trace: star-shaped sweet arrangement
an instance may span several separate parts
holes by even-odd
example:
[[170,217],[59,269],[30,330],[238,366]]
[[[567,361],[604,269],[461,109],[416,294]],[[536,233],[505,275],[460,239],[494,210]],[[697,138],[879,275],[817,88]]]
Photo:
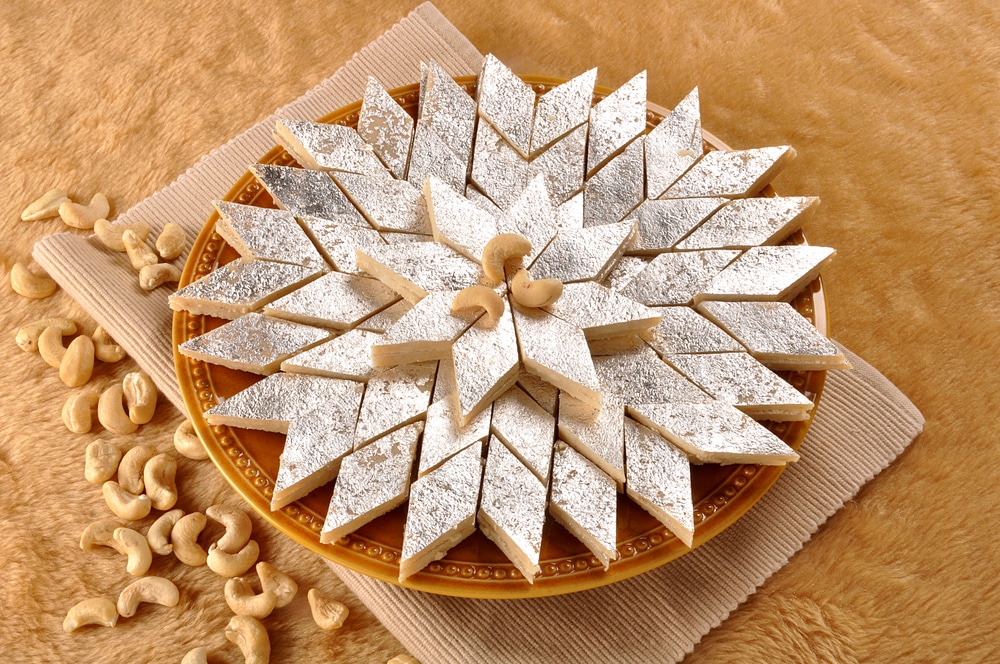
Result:
[[785,465],[798,455],[759,421],[808,419],[814,404],[773,371],[846,368],[838,350],[788,303],[833,255],[833,249],[783,242],[815,209],[813,197],[759,197],[759,192],[795,154],[789,146],[730,151],[704,150],[697,88],[647,133],[645,71],[594,104],[595,69],[539,95],[498,60],[487,55],[474,99],[433,61],[422,70],[418,115],[414,119],[373,77],[368,83],[356,128],[286,119],[276,122],[275,137],[303,168],[258,164],[251,169],[279,210],[219,201],[216,231],[242,255],[170,297],[171,308],[232,320],[179,346],[183,355],[266,376],[205,412],[208,423],[286,433],[271,506],[275,511],[333,480],[333,492],[320,541],[331,543],[408,500],[400,566],[400,582],[442,556],[478,526],[531,582],[536,576],[547,514],[581,540],[606,569],[616,557],[616,494],[623,491],[690,547],[694,532],[691,463]]

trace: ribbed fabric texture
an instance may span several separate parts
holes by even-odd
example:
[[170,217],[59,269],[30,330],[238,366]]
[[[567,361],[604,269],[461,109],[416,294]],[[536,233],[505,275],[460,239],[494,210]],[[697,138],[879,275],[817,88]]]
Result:
[[[802,460],[790,465],[770,491],[735,524],[698,549],[658,569],[606,587],[558,597],[521,600],[475,600],[437,596],[390,585],[331,564],[336,573],[413,655],[422,661],[439,663],[492,662],[500,663],[657,662],[681,660],[711,628],[716,627],[808,541],[818,528],[868,481],[893,461],[923,428],[924,419],[911,402],[871,366],[845,349],[854,370],[829,372],[820,408],[800,451]],[[565,627],[557,617],[566,617]]]

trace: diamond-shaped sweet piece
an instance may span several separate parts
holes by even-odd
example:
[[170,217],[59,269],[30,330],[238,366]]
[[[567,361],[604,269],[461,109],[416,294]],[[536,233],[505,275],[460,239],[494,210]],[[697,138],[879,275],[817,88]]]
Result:
[[221,326],[178,345],[178,352],[186,357],[196,358],[210,363],[259,374],[268,375],[277,371],[281,361],[330,337],[331,331],[265,316],[254,311]]
[[753,357],[773,370],[811,370],[842,369],[850,367],[839,348],[820,332],[791,305],[783,302],[719,302],[705,301],[698,308],[710,319],[745,345]]
[[508,446],[515,456],[530,469],[543,484],[548,484],[553,444],[555,438],[556,422],[554,417],[547,412],[519,387],[514,386],[494,401],[492,420],[490,426],[491,432]]
[[413,186],[405,180],[385,179],[350,173],[337,173],[334,177],[344,188],[347,195],[375,228],[381,231],[394,231],[429,235],[431,231],[421,190]]
[[361,401],[361,391],[345,392],[337,398],[327,401],[323,405],[296,418],[289,425],[284,447],[279,460],[279,467],[270,506],[272,512],[304,496],[333,479],[338,473],[343,457],[353,450],[354,429]]
[[531,242],[531,252],[524,257],[525,264],[530,264],[534,257],[543,251],[557,233],[556,211],[547,192],[543,176],[537,175],[531,179],[496,222],[497,231],[501,233],[514,233],[522,235]]
[[[642,133],[645,128],[646,100],[646,88],[647,78],[646,71],[642,71],[615,91],[591,108],[589,119],[590,123],[587,164],[588,177],[601,167],[623,147]],[[637,151],[641,163],[643,151],[641,140]],[[642,179],[642,168],[640,168],[640,192],[644,189]]]
[[465,184],[468,161],[472,158],[471,149],[466,156],[456,155],[441,136],[427,122],[419,121],[416,128],[408,168],[407,181],[415,187],[421,187],[426,179],[432,175],[439,178],[457,191],[461,191]]
[[596,408],[601,404],[600,388],[584,334],[579,328],[542,310],[515,308],[514,315],[517,331],[517,339],[525,369],[551,384]]
[[549,414],[555,416],[557,412],[559,389],[537,376],[526,371],[521,371],[518,376],[517,382],[517,386],[523,390]]
[[453,342],[473,324],[483,314],[468,314],[452,315],[451,310],[457,291],[435,291],[425,297],[388,329],[381,339],[373,345],[371,356],[375,366],[390,366],[412,362],[443,359],[449,356]]
[[374,77],[369,76],[357,125],[357,131],[364,141],[373,147],[376,154],[398,180],[405,176],[414,124],[413,118],[395,101]]
[[612,269],[602,281],[601,283],[612,290],[620,293],[635,277],[645,269],[652,259],[651,257],[639,256],[630,256],[626,255],[621,257]]
[[531,136],[531,156],[533,157],[580,126],[587,122],[592,104],[597,72],[594,68],[550,90],[539,97],[535,109],[534,124]]
[[244,258],[277,261],[326,270],[330,268],[313,243],[291,213],[281,210],[245,205],[224,201],[215,201],[214,205],[221,217],[215,226],[216,232]]
[[291,154],[301,165],[317,170],[365,174],[388,181],[392,179],[391,174],[375,155],[373,149],[362,140],[355,129],[346,126],[287,119],[277,121],[274,133],[275,140]]
[[630,282],[620,290],[622,294],[646,305],[655,306],[688,304],[695,295],[704,291],[709,283],[731,262],[741,253],[737,250],[708,250],[691,252],[669,252],[658,255],[651,263]]
[[683,306],[654,307],[654,310],[663,317],[661,322],[651,329],[646,341],[658,353],[662,356],[679,353],[707,353],[745,351],[744,346],[712,322],[689,307]]
[[498,546],[531,584],[540,571],[538,565],[546,507],[546,488],[531,471],[518,460],[502,442],[491,437],[484,476],[478,520],[481,531]]
[[556,210],[556,223],[557,229],[561,231],[576,230],[583,228],[583,217],[584,201],[583,192],[580,192],[559,205]]
[[624,221],[633,221],[637,226],[637,233],[628,250],[628,254],[658,254],[671,249],[683,238],[728,201],[722,198],[692,198],[688,199],[646,199]]
[[378,371],[368,380],[355,432],[354,447],[359,449],[378,437],[416,420],[426,413],[431,397],[437,366],[437,362],[422,362]]
[[314,347],[282,362],[280,370],[291,373],[310,374],[365,382],[376,372],[371,357],[371,346],[382,339],[382,334],[358,329],[353,329],[338,337]]
[[330,273],[265,306],[264,311],[268,315],[304,323],[343,329],[352,328],[359,322],[396,301],[397,294],[376,279],[335,272]]
[[623,426],[625,412],[623,403],[615,398],[605,398],[600,408],[596,410],[563,393],[559,405],[558,428],[560,437],[595,464],[615,482],[619,488],[623,486],[625,479],[625,466]]
[[559,232],[555,238],[539,256],[531,266],[531,275],[534,279],[555,278],[565,283],[581,281],[600,281],[609,273],[624,252],[635,232],[635,225],[626,223],[621,223]]
[[[819,203],[819,197],[760,197],[734,200],[715,214],[676,246],[681,250],[720,248],[744,248],[760,245],[774,245],[779,243],[811,217]],[[703,200],[699,199],[678,199],[683,200]]]
[[685,172],[704,153],[698,88],[696,87],[654,128],[645,137],[647,196],[652,199],[657,198]]
[[582,189],[584,176],[587,139],[587,125],[582,125],[534,157],[529,166],[529,173],[533,175],[539,173],[544,174],[546,186],[555,204],[562,204]]
[[398,321],[403,316],[410,311],[413,305],[405,300],[401,299],[394,304],[366,319],[357,325],[357,329],[383,333]]
[[427,242],[423,243],[407,243],[393,246],[357,248],[358,266],[391,288],[412,304],[416,304],[430,292],[442,290],[460,290],[480,282],[481,267],[448,247],[438,243]]
[[816,277],[823,266],[836,252],[832,248],[802,245],[780,245],[750,248],[718,274],[699,291],[696,300],[765,300],[776,301],[783,300],[793,295]]
[[488,408],[475,417],[466,426],[459,426],[454,401],[446,396],[434,402],[428,407],[424,432],[421,447],[418,475],[422,476],[434,470],[451,457],[477,442],[483,441],[489,436],[492,410]]
[[421,99],[419,125],[423,125],[433,131],[457,158],[462,166],[463,179],[470,159],[476,122],[476,101],[451,78],[437,62],[431,60],[428,66],[425,92]]
[[359,213],[354,217],[342,215],[335,219],[306,216],[301,218],[303,226],[327,261],[331,263],[337,271],[350,274],[357,274],[361,272],[356,263],[356,248],[385,245],[385,241],[379,233],[368,225],[367,221]]
[[464,426],[493,402],[496,397],[506,391],[516,381],[519,363],[518,342],[510,307],[506,306],[499,320],[491,326],[473,325],[453,343],[452,348],[457,389],[456,397],[460,410],[460,425]]
[[593,363],[606,398],[612,398],[624,403],[659,403],[685,401],[690,402],[709,401],[711,397],[666,363],[649,346],[639,346],[632,350],[624,350],[616,355],[593,356]]
[[241,258],[219,267],[204,277],[178,290],[168,298],[169,307],[175,311],[187,311],[195,315],[209,315],[226,319],[233,319],[265,305],[322,274],[321,270],[302,266],[268,261],[256,261]]
[[336,219],[345,215],[365,225],[361,216],[326,172],[304,168],[297,168],[268,164],[252,164],[249,169],[270,194],[273,200],[278,207],[300,218],[309,216],[327,219]]
[[625,150],[610,160],[598,171],[592,174],[584,184],[584,226],[593,226],[620,221],[644,200],[643,165],[643,149],[641,140],[635,140]]
[[401,582],[433,561],[441,559],[452,548],[475,530],[475,519],[483,476],[482,442],[470,446],[435,470],[415,481],[410,488],[409,501],[401,554],[399,578]]
[[600,560],[606,571],[611,561],[619,557],[616,547],[617,497],[615,481],[567,444],[558,444],[554,453],[552,473],[552,487],[550,510],[554,517],[587,547]]
[[747,414],[775,420],[806,420],[813,407],[813,402],[746,353],[714,353],[712,354],[669,355],[666,360],[717,400],[734,405]]
[[211,425],[226,425],[286,434],[290,422],[300,416],[333,400],[352,394],[359,394],[364,389],[363,385],[352,381],[316,376],[277,373],[268,376],[226,399],[204,413],[206,420]]
[[647,330],[660,323],[661,313],[657,310],[651,309],[617,293],[606,287],[591,281],[566,284],[560,297],[556,302],[545,308],[552,314],[580,328],[584,333],[588,341],[632,334]]
[[489,241],[497,235],[497,225],[492,215],[482,210],[478,206],[434,176],[430,176],[424,183],[424,194],[434,239],[449,246],[476,263],[481,263],[483,250]]
[[510,206],[527,184],[529,171],[529,162],[488,123],[480,123],[476,135],[471,178],[480,190],[504,210]]
[[625,446],[627,462],[626,490],[628,495],[645,510],[655,517],[686,545],[692,547],[695,527],[690,463],[685,453],[655,432],[627,417],[625,421]]
[[478,81],[477,97],[479,115],[490,123],[524,158],[528,157],[534,113],[535,95],[530,85],[526,84],[492,54],[486,54]]
[[705,403],[634,404],[628,406],[629,414],[643,424],[652,429],[691,456],[704,463],[782,465],[798,459],[798,454],[765,427],[731,405],[717,401]]
[[661,198],[714,197],[739,198],[755,196],[782,169],[795,157],[795,150],[787,146],[734,151],[715,150],[707,153],[662,194]]
[[394,508],[406,500],[410,486],[410,469],[412,465],[422,424],[418,422],[388,434],[377,441],[348,455],[343,459],[320,538],[321,543],[333,542]]

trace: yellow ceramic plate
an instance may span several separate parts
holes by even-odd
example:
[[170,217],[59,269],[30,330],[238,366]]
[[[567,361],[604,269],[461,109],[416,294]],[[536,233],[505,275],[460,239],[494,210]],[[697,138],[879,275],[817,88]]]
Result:
[[[180,312],[173,316],[174,361],[180,390],[196,430],[215,465],[241,496],[274,527],[305,547],[334,562],[377,579],[397,584],[406,503],[333,544],[320,544],[319,537],[332,491],[331,484],[274,513],[268,508],[285,438],[280,434],[208,424],[201,413],[263,377],[183,357],[176,351],[177,345],[225,323],[220,319]],[[447,554],[407,580],[406,586],[435,593],[476,598],[513,598],[564,594],[608,584],[648,571],[686,554],[690,550],[644,510],[624,496],[619,496],[617,546],[620,556],[606,572],[585,546],[549,517],[544,529],[540,576],[530,585],[495,545],[478,530]],[[783,467],[747,465],[692,465],[696,547],[723,531],[764,495],[781,473]],[[214,211],[194,243],[181,278],[181,287],[239,256],[214,230],[218,216]],[[822,287],[818,278],[792,302],[796,308],[826,333],[826,313]],[[248,171],[235,183],[225,200],[266,207],[275,207],[269,195]],[[826,372],[783,373],[791,383],[818,404]],[[771,423],[770,429],[792,447],[799,448],[812,420],[801,422]],[[356,125],[361,101],[323,117],[322,122]],[[415,115],[418,98],[417,84],[390,91],[394,98]],[[278,146],[259,159],[261,163],[295,165],[294,159]],[[559,82],[552,79],[532,78],[527,80],[541,93]],[[668,111],[650,105],[647,124],[654,127]],[[475,77],[457,79],[470,93],[474,93]],[[718,149],[726,146],[706,133],[706,145]],[[800,243],[805,241],[799,232],[790,241]]]

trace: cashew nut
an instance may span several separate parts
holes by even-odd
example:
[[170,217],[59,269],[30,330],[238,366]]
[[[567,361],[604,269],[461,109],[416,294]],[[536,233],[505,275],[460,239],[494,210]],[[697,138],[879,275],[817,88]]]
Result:
[[204,647],[200,646],[189,650],[182,659],[180,664],[208,664],[208,650]]
[[86,447],[85,477],[90,483],[100,484],[111,479],[115,473],[122,456],[120,448],[112,443],[104,441],[93,441]]
[[207,522],[206,516],[200,512],[195,512],[180,517],[171,530],[170,537],[174,554],[181,562],[191,566],[200,566],[206,564],[207,554],[203,548],[197,543],[197,537],[205,527]]
[[277,599],[275,593],[267,590],[263,591],[259,594],[255,594],[248,581],[241,577],[234,577],[227,581],[224,590],[224,594],[227,604],[236,615],[250,616],[259,619],[267,617],[277,605]]
[[122,234],[122,241],[133,268],[139,270],[146,265],[152,265],[157,263],[159,259],[155,252],[134,232],[129,229],[125,229]]
[[155,448],[144,443],[133,447],[124,453],[118,467],[118,483],[124,490],[134,494],[143,494],[144,487],[143,468],[156,453]]
[[194,431],[193,425],[190,420],[186,419],[176,428],[173,440],[175,449],[181,454],[187,458],[198,460],[202,460],[207,458],[208,454],[201,441]]
[[70,387],[78,387],[88,383],[93,373],[95,356],[94,343],[90,337],[82,335],[75,338],[67,348],[59,366],[59,376],[63,383]]
[[70,431],[79,434],[88,433],[92,427],[92,409],[98,404],[99,394],[93,390],[86,390],[73,393],[66,400],[61,413],[63,422]]
[[388,660],[387,664],[420,664],[419,660],[407,654],[399,654]]
[[216,544],[210,544],[206,561],[209,568],[221,576],[229,578],[241,575],[253,566],[259,556],[259,546],[256,540],[250,539],[244,547],[235,553],[229,553],[223,550]]
[[114,433],[124,435],[134,433],[139,426],[128,417],[123,405],[124,393],[121,385],[112,385],[103,392],[99,398],[97,412],[99,422],[108,430]]
[[281,608],[290,603],[297,593],[298,585],[292,578],[265,561],[257,562],[256,569],[263,590],[273,592],[276,597],[276,607]]
[[480,308],[486,312],[484,319],[491,324],[495,323],[503,313],[505,306],[503,298],[492,289],[482,285],[473,285],[458,292],[453,301],[451,312],[454,315],[477,313]]
[[150,229],[148,224],[143,221],[138,221],[128,225],[113,223],[105,219],[99,219],[95,221],[93,229],[97,237],[105,246],[114,251],[122,252],[126,251],[125,245],[122,239],[122,235],[125,230],[131,230],[138,239],[144,241],[148,236]]
[[252,523],[246,512],[238,508],[226,505],[219,504],[208,507],[205,511],[207,517],[223,525],[226,530],[225,534],[219,539],[216,545],[221,551],[228,553],[235,553],[241,550],[249,541],[252,529]]
[[348,608],[342,603],[329,598],[315,588],[310,588],[307,595],[313,618],[318,627],[326,631],[330,631],[341,628],[349,613]]
[[118,521],[109,517],[93,522],[85,528],[81,536],[80,544],[81,550],[93,550],[100,546],[104,546],[112,548],[121,553],[125,553],[119,548],[120,544],[113,539],[113,532],[124,525]]
[[10,282],[13,290],[20,295],[28,298],[41,299],[52,295],[57,288],[56,282],[43,272],[39,274],[32,271],[22,263],[14,263],[10,273]]
[[58,209],[59,215],[68,226],[80,229],[92,229],[98,219],[106,219],[110,211],[109,201],[104,194],[96,193],[88,205],[79,204],[68,200],[61,203]]
[[20,217],[22,221],[33,221],[45,219],[58,216],[61,203],[69,200],[64,190],[57,188],[53,188],[34,201],[25,208]]
[[225,633],[226,638],[239,647],[244,657],[245,664],[268,664],[270,656],[270,643],[266,629],[257,619],[249,616],[237,616],[232,617],[228,624]]
[[91,336],[94,346],[96,359],[106,363],[114,363],[123,359],[126,354],[120,345],[116,344],[109,334],[104,330],[102,326],[98,326]]
[[502,281],[505,276],[505,265],[507,260],[522,257],[530,254],[532,247],[530,241],[522,235],[511,233],[504,233],[496,236],[490,240],[484,248],[481,262],[486,276],[493,281]]
[[128,408],[129,419],[136,424],[144,424],[149,422],[154,414],[158,396],[158,392],[154,382],[147,374],[141,371],[127,373],[122,382],[123,392]]
[[563,283],[557,279],[541,279],[532,281],[526,270],[520,269],[510,282],[510,289],[511,295],[517,303],[527,307],[544,307],[552,304],[561,296],[563,289]]
[[68,612],[63,622],[63,630],[69,633],[84,625],[97,624],[109,627],[114,627],[118,618],[116,605],[106,598],[91,598],[82,601],[73,606]]
[[21,349],[27,352],[38,352],[38,340],[40,335],[46,328],[53,326],[59,329],[61,336],[68,336],[77,332],[77,326],[75,322],[65,318],[53,317],[55,318],[47,318],[28,323],[20,328],[16,336],[16,343]]
[[45,328],[37,338],[37,349],[43,360],[52,367],[58,369],[66,353],[66,349],[63,344],[63,337],[62,328],[58,326],[50,326]]
[[172,222],[166,224],[156,240],[155,245],[158,252],[161,258],[168,261],[177,257],[183,252],[186,242],[186,235],[184,229],[177,224]]
[[131,528],[122,527],[113,530],[113,540],[121,546],[120,551],[128,557],[126,571],[133,576],[144,576],[149,569],[152,561],[152,554],[146,537]]
[[179,600],[179,591],[175,584],[166,578],[154,576],[150,576],[138,579],[122,590],[118,598],[117,607],[118,614],[123,617],[132,617],[135,613],[140,602],[159,604],[168,607],[176,606]]
[[159,555],[169,555],[173,550],[173,546],[170,542],[171,531],[179,519],[184,516],[185,512],[178,508],[166,512],[156,519],[147,532],[147,539],[151,549],[155,553]]
[[155,264],[145,265],[139,269],[139,285],[144,290],[150,291],[165,283],[175,283],[179,281],[181,276],[181,270],[172,264],[166,263],[157,263]]
[[125,491],[116,481],[107,481],[102,486],[102,492],[106,503],[113,513],[120,517],[129,521],[136,521],[148,515],[151,509],[151,503],[148,497],[144,495],[138,495]]
[[155,455],[146,463],[143,469],[143,478],[146,494],[150,499],[153,508],[159,510],[170,510],[177,501],[178,495],[176,480],[177,463],[173,456],[165,453]]

